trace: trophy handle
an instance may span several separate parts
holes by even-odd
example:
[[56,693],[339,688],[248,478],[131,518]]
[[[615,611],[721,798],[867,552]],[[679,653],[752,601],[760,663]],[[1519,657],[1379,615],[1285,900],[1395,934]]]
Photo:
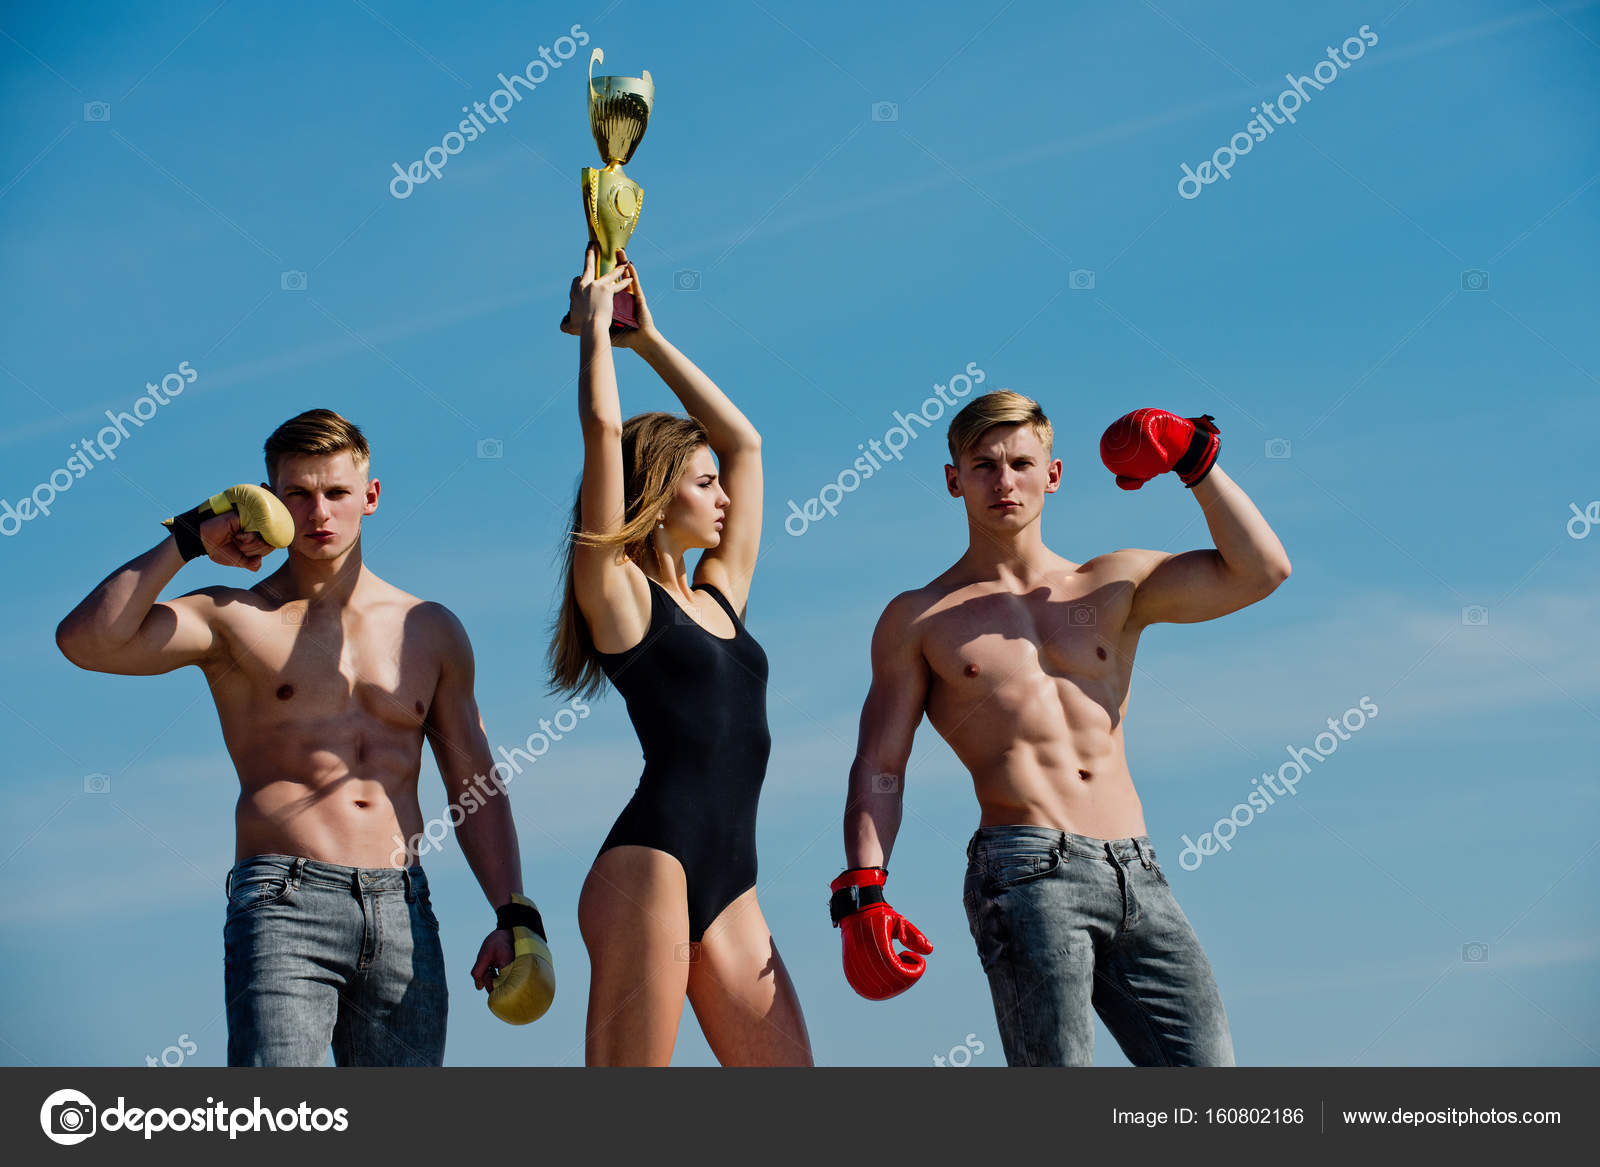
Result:
[[589,99],[591,103],[595,100],[596,95],[593,84],[593,72],[595,65],[604,61],[604,56],[602,48],[596,47],[592,51],[588,69],[588,85]]

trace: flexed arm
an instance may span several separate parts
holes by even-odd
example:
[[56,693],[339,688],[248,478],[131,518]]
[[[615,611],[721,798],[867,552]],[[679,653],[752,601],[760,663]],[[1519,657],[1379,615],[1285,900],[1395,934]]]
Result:
[[679,399],[687,413],[705,428],[710,446],[718,460],[722,487],[730,500],[719,544],[706,550],[696,565],[695,581],[711,583],[722,591],[736,611],[744,613],[760,543],[764,487],[760,433],[716,383],[660,333],[655,326],[634,265],[625,264],[632,278],[639,329],[619,336],[614,343],[637,351]]
[[1150,551],[1128,553],[1145,558],[1133,566],[1136,584],[1130,621],[1142,625],[1158,622],[1192,623],[1217,618],[1262,600],[1290,576],[1291,566],[1281,542],[1241,487],[1217,466],[1194,489],[1194,496],[1204,512],[1216,549],[1199,549],[1173,554]]
[[1289,577],[1291,566],[1281,542],[1243,490],[1216,465],[1220,449],[1220,432],[1210,415],[1186,419],[1163,409],[1144,408],[1131,412],[1109,426],[1101,438],[1101,458],[1124,490],[1137,490],[1152,479],[1172,470],[1190,488],[1203,511],[1216,547],[1173,554],[1133,548],[1113,553],[1135,586],[1130,623],[1141,626],[1157,622],[1197,622],[1220,617],[1262,599]]
[[157,675],[191,664],[201,664],[226,647],[214,627],[219,595],[227,589],[203,589],[161,604],[156,601],[165,586],[189,560],[205,555],[221,564],[259,571],[262,557],[274,548],[260,533],[267,530],[280,547],[293,537],[293,525],[287,511],[264,488],[240,485],[167,522],[174,532],[157,546],[125,564],[105,579],[58,624],[56,645],[69,660],[83,669],[123,675]]

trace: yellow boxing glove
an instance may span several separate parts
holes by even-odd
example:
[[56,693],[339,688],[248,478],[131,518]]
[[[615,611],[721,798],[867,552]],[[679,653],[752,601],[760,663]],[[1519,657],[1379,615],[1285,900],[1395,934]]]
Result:
[[240,484],[229,488],[189,511],[162,521],[172,531],[181,555],[186,562],[207,553],[198,531],[200,524],[211,517],[233,510],[238,510],[241,530],[256,533],[271,546],[279,548],[287,547],[294,539],[294,522],[286,507],[274,494],[258,485]]
[[491,984],[487,1006],[498,1017],[509,1024],[522,1025],[535,1021],[548,1010],[555,994],[555,976],[552,957],[545,938],[542,920],[532,900],[514,892],[510,902],[496,909],[498,927],[512,931],[515,955],[511,965],[497,974]]

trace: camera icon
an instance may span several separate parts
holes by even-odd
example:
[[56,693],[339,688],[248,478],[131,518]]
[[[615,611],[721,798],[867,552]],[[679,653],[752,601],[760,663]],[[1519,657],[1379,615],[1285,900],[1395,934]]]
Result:
[[1489,283],[1489,273],[1481,269],[1466,269],[1461,274],[1461,286],[1463,290],[1472,291],[1487,290]]
[[683,269],[675,272],[673,278],[673,286],[675,291],[697,291],[701,289],[701,274],[698,270],[688,269]]
[[476,457],[481,460],[503,459],[503,440],[494,438],[479,439],[476,444]]
[[700,958],[700,942],[684,942],[676,945],[675,954],[677,960],[687,963],[696,963]]
[[1089,269],[1075,269],[1069,272],[1069,288],[1074,291],[1093,290],[1096,286],[1096,272]]
[[1096,610],[1093,606],[1081,605],[1072,607],[1070,614],[1070,623],[1074,626],[1080,627],[1093,626],[1097,624]]
[[870,108],[871,120],[875,122],[897,122],[899,118],[899,107],[897,103],[886,101],[873,102]]
[[1265,441],[1265,457],[1269,459],[1288,459],[1291,455],[1291,443],[1289,439],[1276,438]]
[[40,1115],[43,1131],[51,1141],[63,1145],[73,1145],[81,1142],[96,1133],[96,1108],[89,1098],[76,1090],[64,1089],[51,1094],[46,1100]]
[[95,773],[84,776],[84,793],[89,794],[109,794],[111,780],[110,776],[104,773]]
[[1482,605],[1468,605],[1463,607],[1461,617],[1463,625],[1474,627],[1487,625],[1489,621],[1489,614],[1487,608]]
[[281,273],[280,282],[281,290],[297,292],[304,292],[307,288],[307,276],[304,271],[290,270]]
[[1463,945],[1462,954],[1462,960],[1466,963],[1487,963],[1490,948],[1486,943],[1478,942],[1470,942]]
[[104,122],[109,121],[111,114],[111,108],[108,102],[92,101],[84,104],[83,111],[83,120],[87,122]]
[[871,776],[872,792],[881,794],[898,792],[901,788],[901,781],[900,776],[888,773],[881,773]]

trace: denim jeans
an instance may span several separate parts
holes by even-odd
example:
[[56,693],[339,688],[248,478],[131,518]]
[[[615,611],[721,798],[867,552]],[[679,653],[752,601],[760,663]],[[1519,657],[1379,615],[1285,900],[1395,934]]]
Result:
[[1231,1066],[1235,1062],[1227,1019],[1209,962],[1170,889],[1147,836],[1105,841],[1036,825],[981,827],[970,841],[962,901],[989,982],[1007,1065],[1092,1065],[1093,1058],[1092,1006],[1134,1066]]
[[331,1043],[337,1066],[442,1065],[448,1002],[439,925],[431,907],[426,877],[419,865],[408,869],[347,867],[288,855],[264,854],[239,861],[228,874],[224,937],[229,1066],[321,1066]]

